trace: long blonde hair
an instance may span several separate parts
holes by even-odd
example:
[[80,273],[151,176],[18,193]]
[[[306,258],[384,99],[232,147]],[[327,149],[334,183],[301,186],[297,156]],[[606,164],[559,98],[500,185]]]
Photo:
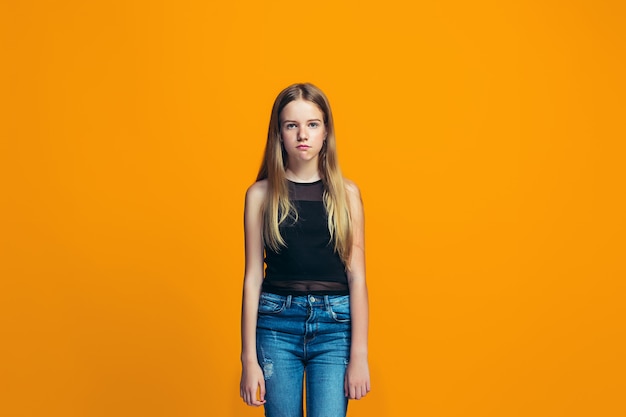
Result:
[[302,99],[316,104],[323,113],[327,136],[318,158],[318,170],[324,186],[323,200],[328,217],[328,227],[335,250],[347,268],[351,252],[352,240],[351,221],[344,180],[338,163],[333,119],[330,105],[326,96],[320,89],[309,83],[294,84],[284,89],[275,100],[272,109],[263,161],[257,176],[257,181],[267,179],[268,191],[263,210],[263,238],[265,246],[276,252],[287,245],[279,232],[279,225],[290,217],[297,219],[297,210],[289,200],[288,183],[286,178],[287,154],[281,142],[280,115],[285,106],[292,101]]

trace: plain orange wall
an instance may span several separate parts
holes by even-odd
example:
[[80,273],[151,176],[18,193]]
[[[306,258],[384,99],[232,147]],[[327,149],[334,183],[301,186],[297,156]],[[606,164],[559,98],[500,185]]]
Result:
[[360,185],[366,206],[367,260],[372,315],[370,356],[373,389],[368,399],[350,404],[350,416],[508,417],[521,416],[626,416],[624,212],[625,9],[622,1],[324,1],[26,1],[0,1],[0,98],[1,249],[0,276],[0,416],[124,417],[261,416],[263,410],[246,408],[238,397],[240,295],[243,270],[242,196],[258,170],[272,101],[283,86],[305,80],[319,85],[330,97],[337,123],[340,158],[345,174]]

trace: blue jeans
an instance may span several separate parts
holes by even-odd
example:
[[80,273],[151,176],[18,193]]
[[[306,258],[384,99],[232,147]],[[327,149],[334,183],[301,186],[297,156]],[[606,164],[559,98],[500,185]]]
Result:
[[321,296],[317,295],[299,296],[284,296],[266,293],[262,293],[259,302],[257,329],[257,353],[259,363],[263,369],[266,387],[265,416],[270,417],[303,417],[303,380],[306,374],[306,397],[307,417],[346,417],[348,400],[344,393],[344,378],[349,358],[351,335],[349,296]]

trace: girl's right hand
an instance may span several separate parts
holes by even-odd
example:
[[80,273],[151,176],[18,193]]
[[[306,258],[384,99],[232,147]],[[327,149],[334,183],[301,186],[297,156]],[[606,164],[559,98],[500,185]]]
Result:
[[263,372],[259,364],[255,362],[255,363],[244,364],[242,367],[242,373],[240,385],[240,395],[245,403],[250,406],[255,406],[257,407],[265,404],[265,381]]

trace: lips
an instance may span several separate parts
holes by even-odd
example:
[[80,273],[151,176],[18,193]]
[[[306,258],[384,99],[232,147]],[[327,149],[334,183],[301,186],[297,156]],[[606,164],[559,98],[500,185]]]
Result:
[[307,145],[300,145],[296,147],[298,148],[296,149],[307,149],[311,147]]

